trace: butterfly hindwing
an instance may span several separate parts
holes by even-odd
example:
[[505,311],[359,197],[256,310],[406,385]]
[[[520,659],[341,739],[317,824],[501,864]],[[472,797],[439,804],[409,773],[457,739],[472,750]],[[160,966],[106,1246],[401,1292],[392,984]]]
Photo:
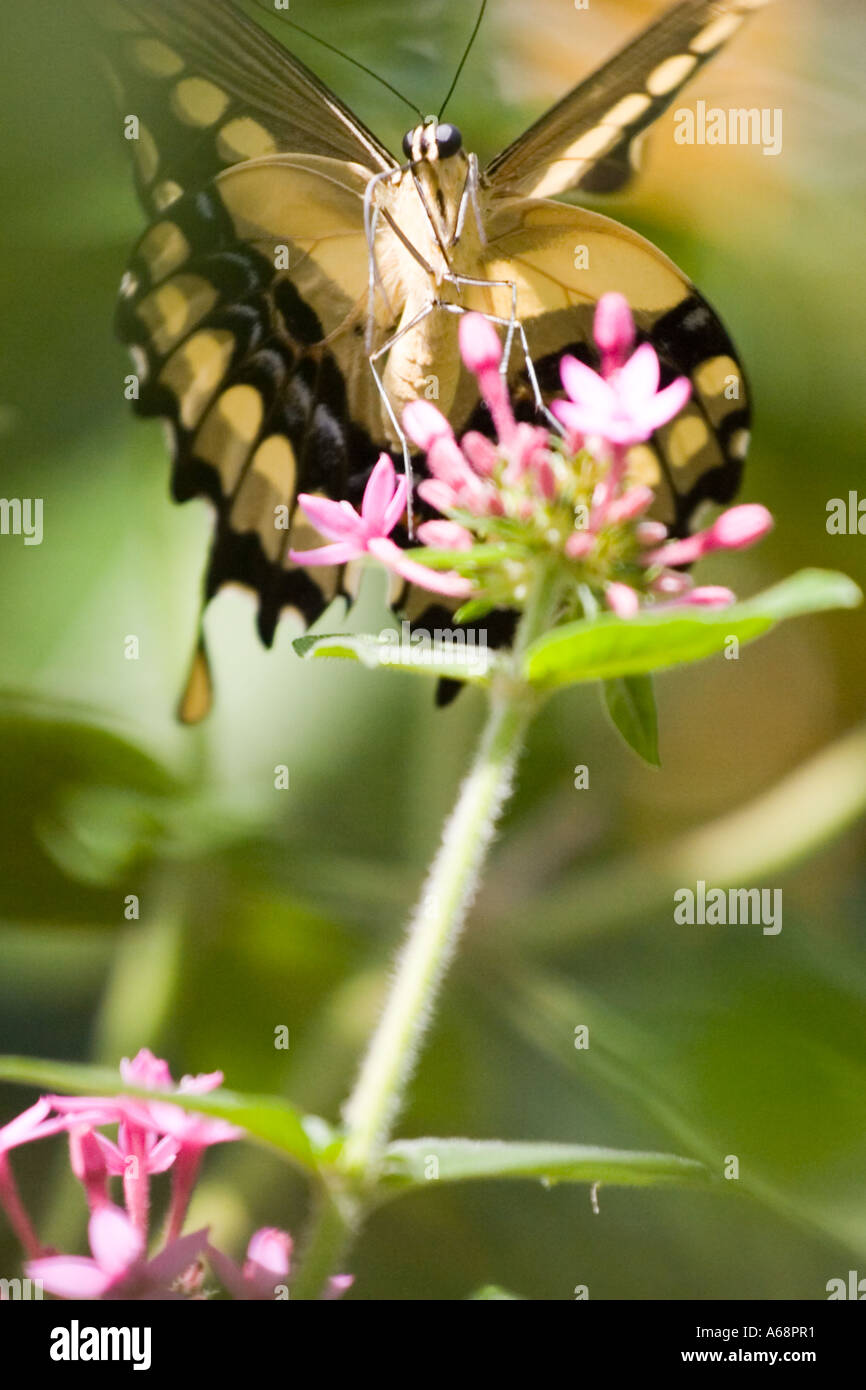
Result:
[[639,138],[668,107],[685,84],[735,34],[751,12],[769,0],[684,0],[670,9],[546,113],[516,141],[491,162],[484,174],[491,190],[504,196],[549,197],[571,190],[608,193],[620,190],[632,175]]
[[[746,382],[733,345],[718,317],[673,262],[638,234],[600,214],[544,200],[534,203],[519,200],[503,207],[490,218],[488,256],[484,272],[489,280],[511,279],[517,286],[517,314],[525,328],[530,352],[543,392],[548,398],[561,392],[557,363],[566,351],[598,368],[592,341],[592,319],[597,298],[612,289],[624,294],[632,307],[640,338],[652,343],[660,357],[664,382],[683,374],[692,382],[692,399],[683,412],[646,445],[633,450],[630,461],[634,473],[657,490],[656,514],[677,533],[683,533],[700,501],[727,502],[736,492],[748,443],[749,413]],[[507,318],[510,290],[478,291],[477,307]],[[531,405],[525,371],[515,348],[512,372],[515,389]]]
[[137,410],[168,420],[174,444],[173,492],[178,501],[205,494],[216,507],[217,525],[206,585],[206,598],[229,580],[249,584],[260,595],[259,631],[269,645],[282,607],[292,605],[311,623],[337,591],[343,577],[337,571],[297,569],[288,559],[289,548],[305,549],[314,541],[295,502],[301,490],[356,500],[377,453],[374,442],[378,405],[365,356],[356,349],[364,334],[368,266],[362,216],[364,175],[337,161],[297,156],[250,162],[224,172],[208,189],[180,197],[142,237],[124,282],[118,317],[119,334],[136,353],[141,379]]

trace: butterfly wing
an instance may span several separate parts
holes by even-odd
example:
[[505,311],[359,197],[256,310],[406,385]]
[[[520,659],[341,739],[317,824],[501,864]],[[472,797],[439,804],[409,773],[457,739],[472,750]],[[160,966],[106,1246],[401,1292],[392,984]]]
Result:
[[[305,490],[358,501],[382,437],[381,414],[364,348],[369,267],[362,204],[368,178],[396,166],[387,151],[317,78],[227,0],[88,0],[100,25],[103,49],[125,120],[134,115],[132,147],[139,195],[152,220],[124,277],[118,316],[119,335],[131,347],[138,370],[137,413],[164,418],[174,445],[173,494],[178,501],[204,495],[214,504],[217,522],[205,582],[206,602],[225,583],[241,582],[258,593],[258,631],[269,646],[281,611],[290,605],[311,623],[346,582],[344,571],[295,568],[287,552],[321,543],[296,507],[297,494]],[[205,711],[208,699],[204,657],[198,654],[183,709],[191,719]],[[374,320],[374,343],[382,339]]]
[[506,196],[549,197],[571,190],[614,193],[627,183],[633,171],[637,145],[643,133],[667,108],[682,88],[740,27],[750,13],[769,0],[681,0],[552,108],[489,164],[484,176],[492,192]]
[[[523,324],[542,391],[547,398],[561,393],[558,366],[562,354],[571,353],[598,370],[598,356],[592,342],[592,320],[597,299],[610,290],[624,294],[632,307],[640,340],[651,342],[660,357],[663,384],[682,374],[692,382],[693,397],[686,409],[646,445],[632,449],[629,461],[634,477],[650,484],[657,492],[656,515],[681,535],[700,501],[728,502],[737,490],[748,443],[749,410],[744,375],[729,337],[717,316],[684,275],[664,254],[630,229],[599,214],[553,202],[517,200],[500,206],[488,222],[488,256],[484,277],[517,285],[517,314]],[[474,307],[507,318],[511,299],[509,288],[477,290]],[[527,415],[533,411],[533,401],[518,350],[514,350],[512,386]],[[483,412],[476,407],[468,422],[473,428],[483,426]]]
[[223,172],[208,189],[180,197],[141,239],[124,282],[118,316],[119,336],[134,350],[140,377],[137,411],[166,419],[174,439],[173,490],[178,501],[205,494],[216,505],[216,533],[206,581],[206,599],[231,580],[248,584],[258,592],[260,636],[270,645],[281,609],[292,604],[311,623],[337,591],[341,578],[337,571],[296,569],[287,552],[311,545],[295,501],[300,491],[357,499],[378,452],[374,437],[381,435],[381,411],[363,347],[366,324],[368,257],[362,214],[367,174],[356,166],[315,156],[276,156],[243,164]]
[[229,0],[147,0],[87,0],[101,31],[101,46],[121,110],[137,117],[138,131],[131,138],[139,194],[148,213],[159,214],[184,191],[202,188],[224,168],[242,161],[279,152],[298,152],[357,162],[376,172],[394,167],[393,157],[321,81]]

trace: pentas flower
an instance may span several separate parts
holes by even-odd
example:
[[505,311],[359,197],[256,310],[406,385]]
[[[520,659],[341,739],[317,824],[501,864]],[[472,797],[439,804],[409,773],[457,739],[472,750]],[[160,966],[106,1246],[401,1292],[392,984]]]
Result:
[[418,485],[418,496],[445,518],[422,522],[417,537],[432,550],[449,553],[455,571],[473,578],[473,613],[499,608],[521,609],[540,565],[559,561],[561,605],[553,621],[564,621],[587,614],[601,603],[622,619],[632,618],[645,606],[718,606],[732,603],[734,594],[721,586],[696,587],[684,567],[717,549],[742,548],[759,540],[773,524],[769,512],[757,504],[729,509],[705,530],[684,539],[669,538],[666,526],[649,515],[656,500],[653,489],[629,476],[629,449],[643,443],[681,411],[692,394],[689,381],[681,376],[660,390],[661,368],[655,349],[647,342],[635,348],[636,332],[630,308],[621,294],[605,294],[597,305],[593,329],[601,367],[597,372],[570,355],[559,364],[565,396],[550,407],[563,433],[517,420],[507,392],[499,333],[485,316],[469,313],[460,319],[459,339],[463,363],[474,373],[493,428],[493,438],[471,431],[458,441],[451,425],[431,401],[413,401],[403,412],[403,426],[410,440],[425,454],[429,476]]
[[575,449],[580,448],[585,437],[597,437],[613,445],[628,446],[646,441],[654,431],[674,418],[686,404],[691,394],[691,385],[685,377],[676,378],[665,390],[659,391],[660,367],[658,356],[650,344],[645,343],[621,366],[609,371],[607,377],[597,373],[574,357],[564,357],[560,365],[562,382],[569,400],[552,402],[551,410],[565,427],[569,441]]
[[[187,1111],[174,1101],[175,1095],[206,1095],[222,1085],[222,1072],[185,1076],[176,1088],[167,1063],[144,1048],[135,1058],[122,1061],[120,1072],[125,1083],[172,1093],[172,1101],[147,1101],[125,1096],[104,1097],[46,1096],[0,1130],[0,1201],[29,1261],[27,1272],[57,1297],[96,1299],[183,1299],[203,1297],[204,1251],[225,1288],[242,1298],[273,1298],[275,1285],[288,1277],[292,1238],[270,1227],[255,1234],[242,1271],[207,1243],[207,1229],[183,1237],[182,1228],[205,1148],[243,1137],[243,1131],[222,1119]],[[90,1210],[90,1257],[50,1253],[41,1243],[22,1204],[8,1164],[7,1150],[66,1130],[72,1170],[84,1190]],[[162,1247],[152,1258],[147,1258],[151,1177],[171,1172],[171,1196]],[[341,1275],[331,1281],[322,1297],[337,1298],[351,1282],[351,1276]],[[113,1203],[108,1189],[115,1178],[121,1177],[125,1211]],[[101,1132],[101,1127],[117,1125],[117,1141]]]
[[37,1102],[0,1129],[0,1205],[5,1211],[10,1223],[26,1253],[34,1256],[41,1253],[42,1246],[34,1230],[20,1196],[8,1159],[8,1153],[19,1146],[57,1133],[65,1127],[62,1117],[50,1118],[51,1104],[47,1098],[40,1098]]
[[[90,1098],[55,1096],[50,1100],[80,1135],[89,1126],[106,1163],[106,1176],[121,1176],[128,1210],[139,1231],[145,1232],[148,1224],[150,1177],[173,1167],[172,1199],[168,1233],[172,1238],[180,1232],[205,1147],[241,1138],[243,1131],[223,1120],[185,1111],[179,1105],[141,1100],[132,1097]],[[184,1077],[176,1088],[166,1063],[144,1048],[132,1059],[123,1059],[120,1066],[121,1078],[128,1084],[150,1089],[205,1094],[219,1087],[223,1079],[221,1072]],[[118,1124],[117,1143],[96,1132],[97,1125]],[[88,1186],[88,1200],[99,1202],[97,1183]]]
[[172,1290],[172,1286],[199,1257],[207,1244],[207,1228],[168,1244],[152,1261],[146,1258],[145,1240],[125,1212],[110,1204],[99,1207],[91,1216],[88,1229],[92,1258],[62,1255],[50,1256],[30,1261],[25,1269],[29,1278],[40,1280],[47,1291],[65,1299],[166,1300],[182,1296]]
[[393,463],[387,455],[382,453],[368,480],[359,514],[347,500],[334,501],[309,494],[299,494],[298,502],[310,521],[332,544],[302,552],[290,551],[290,557],[296,563],[306,565],[342,565],[368,554],[377,559],[390,570],[408,581],[440,594],[456,597],[466,597],[472,588],[467,581],[454,574],[440,574],[412,560],[390,537],[406,509],[407,483],[405,478],[397,480]]

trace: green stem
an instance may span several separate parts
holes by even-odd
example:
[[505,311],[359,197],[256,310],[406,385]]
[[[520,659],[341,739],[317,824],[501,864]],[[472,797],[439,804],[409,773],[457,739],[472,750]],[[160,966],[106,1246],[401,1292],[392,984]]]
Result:
[[[314,1224],[301,1272],[294,1287],[295,1296],[314,1297],[327,1274],[335,1272],[333,1260],[341,1257],[373,1196],[387,1140],[406,1091],[443,977],[451,960],[479,882],[480,873],[499,818],[511,790],[513,774],[528,726],[537,707],[537,696],[515,673],[501,678],[492,687],[489,714],[475,761],[463,784],[423,890],[396,966],[385,1007],[344,1112],[347,1134],[338,1166],[357,1196],[348,1215],[344,1204],[331,1200]],[[554,572],[541,572],[518,628],[514,649],[515,659],[549,623],[559,594]]]

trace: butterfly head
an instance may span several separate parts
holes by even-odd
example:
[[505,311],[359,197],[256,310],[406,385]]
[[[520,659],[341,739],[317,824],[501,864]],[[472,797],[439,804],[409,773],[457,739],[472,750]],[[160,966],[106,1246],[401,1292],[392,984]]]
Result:
[[463,150],[463,141],[461,131],[452,124],[439,122],[438,117],[429,117],[422,123],[407,132],[403,139],[402,146],[404,154],[414,164],[426,163],[431,164],[443,162],[461,154]]

